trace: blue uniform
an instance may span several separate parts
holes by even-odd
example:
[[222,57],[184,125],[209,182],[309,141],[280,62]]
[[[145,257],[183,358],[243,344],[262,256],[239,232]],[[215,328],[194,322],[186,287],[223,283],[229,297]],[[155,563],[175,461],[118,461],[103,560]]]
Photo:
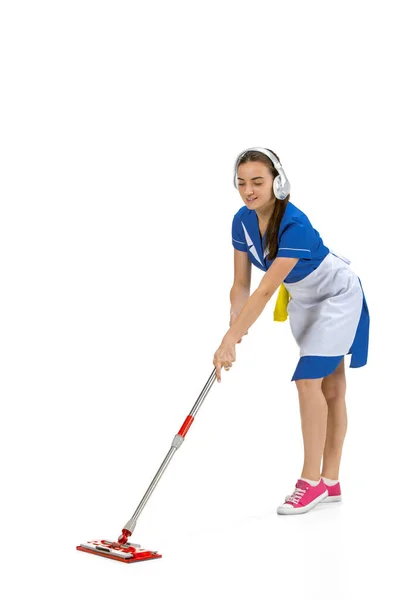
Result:
[[[291,297],[288,306],[289,319],[292,332],[300,349],[300,359],[291,380],[325,377],[334,371],[345,354],[352,354],[350,367],[361,367],[367,363],[369,331],[369,312],[360,280],[349,267],[350,261],[333,252],[325,245],[318,231],[314,229],[307,216],[292,203],[288,202],[279,227],[277,257],[294,257],[299,259],[295,266],[283,282]],[[268,248],[263,252],[265,237],[260,235],[256,211],[244,206],[235,213],[232,224],[232,244],[237,250],[247,252],[251,263],[266,272],[273,262],[267,259]]]

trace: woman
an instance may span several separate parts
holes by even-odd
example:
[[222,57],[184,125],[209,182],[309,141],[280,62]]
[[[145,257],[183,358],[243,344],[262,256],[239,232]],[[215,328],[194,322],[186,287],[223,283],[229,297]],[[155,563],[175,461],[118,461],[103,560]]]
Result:
[[[339,470],[343,444],[347,428],[345,362],[345,354],[352,354],[350,367],[361,367],[367,363],[369,331],[369,312],[360,280],[350,268],[348,260],[333,253],[325,245],[305,214],[290,202],[290,184],[280,164],[279,157],[269,150],[262,148],[250,148],[239,155],[235,163],[234,182],[245,204],[234,216],[232,226],[232,243],[234,247],[234,282],[230,293],[231,307],[230,327],[214,355],[213,363],[216,368],[217,380],[221,382],[221,368],[228,370],[236,359],[235,346],[259,316],[279,286],[291,296],[287,308],[292,334],[300,349],[300,358],[292,378],[296,383],[299,398],[304,450],[303,470],[294,491],[277,510],[278,514],[300,514],[308,511],[321,501],[341,501]],[[266,272],[257,289],[250,296],[251,264]],[[324,462],[320,473],[321,457]]]

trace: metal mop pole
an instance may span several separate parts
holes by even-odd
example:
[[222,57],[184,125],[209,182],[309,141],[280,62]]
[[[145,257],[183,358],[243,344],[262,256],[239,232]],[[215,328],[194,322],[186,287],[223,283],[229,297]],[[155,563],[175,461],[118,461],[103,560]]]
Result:
[[186,418],[179,431],[174,438],[171,447],[159,469],[133,515],[123,528],[122,533],[118,539],[118,543],[125,544],[128,538],[134,531],[138,518],[168,465],[176,451],[182,444],[189,429],[193,422],[195,416],[216,379],[216,367],[212,373],[199,396],[190,413]]

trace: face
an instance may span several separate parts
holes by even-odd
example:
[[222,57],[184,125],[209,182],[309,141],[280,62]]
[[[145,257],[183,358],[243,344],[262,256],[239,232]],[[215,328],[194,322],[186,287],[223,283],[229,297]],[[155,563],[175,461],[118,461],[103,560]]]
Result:
[[256,161],[250,161],[240,165],[238,169],[238,189],[243,200],[249,209],[262,209],[267,208],[273,205],[276,199],[273,190],[273,176],[267,167],[263,163]]

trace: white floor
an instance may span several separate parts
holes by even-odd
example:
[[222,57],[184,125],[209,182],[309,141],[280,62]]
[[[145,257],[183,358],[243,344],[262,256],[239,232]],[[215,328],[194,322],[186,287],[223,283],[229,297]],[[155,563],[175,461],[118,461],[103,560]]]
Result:
[[[162,554],[163,559],[129,565],[72,551],[72,543],[67,557],[65,548],[61,559],[67,563],[48,574],[47,586],[52,583],[53,590],[58,589],[60,573],[74,573],[72,578],[66,578],[62,587],[63,597],[89,597],[107,598],[111,594],[138,594],[146,598],[185,596],[191,599],[237,597],[260,599],[268,597],[288,599],[295,597],[301,599],[325,598],[330,600],[372,597],[397,598],[398,534],[393,531],[394,521],[391,513],[367,504],[362,505],[354,489],[346,494],[346,500],[341,504],[320,505],[308,514],[297,516],[277,516],[272,505],[257,514],[244,514],[235,519],[220,515],[220,522],[198,523],[166,522],[164,529],[157,532],[147,525],[137,529],[135,541]],[[52,569],[58,561],[51,561]]]

